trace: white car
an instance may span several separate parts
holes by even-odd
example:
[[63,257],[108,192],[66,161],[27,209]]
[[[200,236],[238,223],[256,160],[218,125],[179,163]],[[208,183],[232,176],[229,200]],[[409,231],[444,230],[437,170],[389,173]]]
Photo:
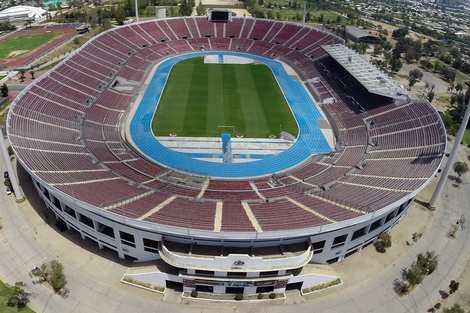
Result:
[[11,193],[11,188],[7,186],[6,189],[6,191],[7,195],[11,195],[12,191]]

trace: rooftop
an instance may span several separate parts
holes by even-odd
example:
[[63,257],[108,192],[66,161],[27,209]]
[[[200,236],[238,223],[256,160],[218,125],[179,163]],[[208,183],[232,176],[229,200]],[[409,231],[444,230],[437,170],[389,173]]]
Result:
[[408,94],[404,88],[398,85],[391,79],[357,53],[343,45],[336,44],[334,45],[323,45],[322,48],[354,77],[358,81],[371,93],[399,100],[403,100],[408,98]]

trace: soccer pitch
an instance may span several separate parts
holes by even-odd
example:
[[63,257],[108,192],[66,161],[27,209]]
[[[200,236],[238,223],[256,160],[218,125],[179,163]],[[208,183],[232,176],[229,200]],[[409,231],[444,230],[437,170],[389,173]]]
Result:
[[6,40],[0,43],[0,59],[11,59],[24,57],[26,53],[27,53],[39,47],[53,39],[62,35],[62,33],[43,33],[45,34],[40,34],[22,35],[13,37]]
[[241,133],[245,138],[266,138],[271,135],[279,136],[281,130],[296,136],[298,135],[298,126],[274,76],[270,68],[262,64],[205,64],[203,56],[184,60],[174,65],[169,76],[152,122],[152,129],[155,136],[167,136],[171,133],[175,133],[179,136],[198,137],[219,137],[223,131],[234,136]]

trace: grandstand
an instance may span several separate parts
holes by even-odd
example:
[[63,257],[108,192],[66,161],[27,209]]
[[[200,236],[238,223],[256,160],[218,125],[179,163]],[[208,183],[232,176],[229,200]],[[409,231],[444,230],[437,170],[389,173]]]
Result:
[[[255,293],[309,287],[322,282],[319,274],[298,274],[308,262],[329,263],[340,261],[375,241],[378,235],[398,223],[416,196],[434,176],[440,166],[446,146],[445,130],[439,115],[427,101],[408,98],[398,86],[369,65],[351,61],[358,56],[343,46],[343,40],[325,31],[284,22],[235,17],[229,23],[213,23],[202,17],[185,17],[142,22],[109,30],[96,37],[25,89],[13,103],[7,122],[7,133],[18,160],[29,173],[39,194],[58,219],[67,225],[68,229],[96,242],[100,248],[114,249],[120,257],[141,261],[158,260],[171,266],[172,271],[141,274],[137,279],[157,285],[217,293]],[[286,63],[295,69],[299,77],[299,88],[308,88],[336,134],[336,149],[328,153],[314,155],[309,148],[295,150],[295,145],[279,155],[279,162],[287,162],[293,166],[260,175],[238,173],[224,177],[184,171],[176,165],[168,166],[142,152],[129,133],[139,134],[143,129],[129,122],[144,103],[138,103],[135,89],[118,88],[124,82],[131,86],[143,86],[156,63],[179,56],[204,51],[242,53]],[[374,90],[365,71],[370,71],[387,88]],[[159,160],[176,157],[162,147]],[[153,112],[139,117],[149,127]],[[233,167],[232,163],[204,165]]]

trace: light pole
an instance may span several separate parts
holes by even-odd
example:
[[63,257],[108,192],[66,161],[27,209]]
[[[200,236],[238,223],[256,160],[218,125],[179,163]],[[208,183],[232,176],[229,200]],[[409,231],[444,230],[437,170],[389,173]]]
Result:
[[138,2],[139,1],[135,0],[135,12],[136,22],[139,22],[138,11]]
[[467,125],[470,117],[470,100],[468,101],[464,117],[462,122],[453,147],[450,154],[445,167],[441,175],[440,179],[433,195],[429,203],[428,204],[428,208],[435,211],[437,202],[442,191],[455,159],[456,155],[464,134]]

